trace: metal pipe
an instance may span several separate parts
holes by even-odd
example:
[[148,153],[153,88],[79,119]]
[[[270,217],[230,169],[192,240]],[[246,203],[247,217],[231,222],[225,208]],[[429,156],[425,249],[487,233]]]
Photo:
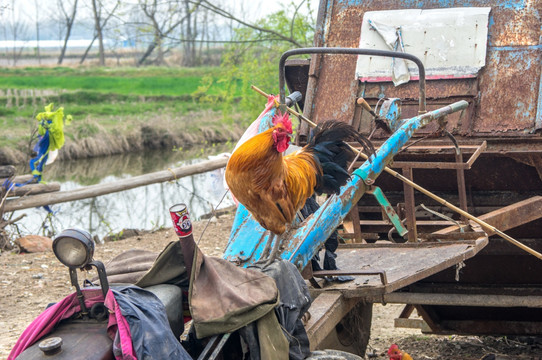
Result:
[[404,304],[427,305],[462,306],[499,307],[517,307],[542,308],[542,296],[531,296],[498,295],[468,294],[427,293],[393,292],[370,300],[376,302],[395,303]]
[[[285,63],[287,58],[294,55],[311,54],[332,54],[355,55],[364,55],[401,58],[412,61],[417,65],[419,74],[419,114],[422,114],[426,112],[425,67],[419,58],[410,54],[392,51],[368,49],[333,47],[311,47],[309,48],[301,48],[289,50],[283,53],[279,62],[279,78],[280,104],[285,106]],[[286,110],[282,109],[280,110],[284,112]]]
[[294,263],[299,269],[303,269],[323,243],[340,224],[344,218],[350,211],[353,205],[357,203],[366,190],[368,185],[372,184],[393,157],[411,137],[416,130],[426,125],[432,120],[466,108],[469,104],[465,101],[460,101],[450,105],[413,118],[407,121],[395,132],[389,138],[371,158],[371,162],[367,161],[359,168],[353,172],[351,180],[341,188],[340,194],[331,196],[327,201],[298,228],[285,238],[286,249],[282,252],[281,257]]

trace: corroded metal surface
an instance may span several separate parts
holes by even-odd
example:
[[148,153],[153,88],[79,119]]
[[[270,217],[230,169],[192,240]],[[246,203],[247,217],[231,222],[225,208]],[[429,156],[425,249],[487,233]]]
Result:
[[482,72],[480,79],[480,85],[481,91],[480,95],[479,114],[475,120],[473,133],[491,133],[507,131],[520,131],[533,129],[537,107],[538,89],[541,75],[542,51],[538,49],[527,50],[523,49],[506,49],[490,51],[488,55],[488,64]]
[[[324,45],[328,47],[343,46],[357,47],[364,13],[370,11],[418,8],[429,9],[468,6],[491,6],[487,63],[476,79],[429,81],[427,86],[428,108],[442,106],[442,100],[450,102],[465,98],[471,105],[462,119],[459,114],[449,117],[447,127],[448,131],[466,136],[492,135],[525,137],[527,133],[542,126],[542,113],[539,109],[542,97],[540,90],[542,51],[540,40],[541,17],[539,12],[542,7],[542,1],[480,0],[471,1],[461,0],[455,1],[441,0],[414,2],[406,0],[396,1],[355,0],[351,1],[329,0],[322,26],[325,30]],[[415,81],[395,88],[391,83],[362,84],[355,80],[355,60],[344,56],[324,56],[319,65],[314,97],[310,111],[317,122],[332,118],[352,123],[355,107],[354,100],[357,94],[365,97],[373,105],[379,97],[400,97],[414,103],[417,98]],[[403,106],[404,117],[412,117],[414,109],[407,101]],[[417,133],[421,135],[435,131],[434,127]]]

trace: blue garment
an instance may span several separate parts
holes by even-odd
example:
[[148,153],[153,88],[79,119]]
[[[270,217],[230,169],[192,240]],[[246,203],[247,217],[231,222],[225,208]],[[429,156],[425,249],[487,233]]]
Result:
[[117,287],[112,290],[123,315],[129,325],[132,341],[133,348],[139,360],[149,360],[154,359],[158,360],[169,359],[192,360],[192,359],[176,338],[171,330],[166,314],[166,311],[161,301],[152,293],[139,287],[131,286]]

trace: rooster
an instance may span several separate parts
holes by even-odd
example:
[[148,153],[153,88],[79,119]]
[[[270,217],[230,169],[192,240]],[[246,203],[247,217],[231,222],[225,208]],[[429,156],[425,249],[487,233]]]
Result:
[[392,344],[389,349],[388,351],[388,355],[390,360],[413,360],[413,358],[407,353],[400,350],[396,344]]
[[[294,220],[297,212],[302,208],[306,200],[315,193],[337,194],[350,177],[346,169],[347,163],[355,154],[344,140],[354,140],[363,145],[365,151],[375,153],[371,142],[358,133],[349,125],[336,121],[328,121],[318,126],[308,144],[304,147],[288,155],[281,154],[288,149],[292,132],[292,124],[288,114],[276,114],[273,119],[273,127],[247,140],[234,151],[227,165],[225,176],[230,190],[240,203],[244,205],[260,225],[274,234],[281,235]],[[277,252],[279,240],[277,241],[271,257]],[[266,249],[272,241],[271,238],[266,245]]]

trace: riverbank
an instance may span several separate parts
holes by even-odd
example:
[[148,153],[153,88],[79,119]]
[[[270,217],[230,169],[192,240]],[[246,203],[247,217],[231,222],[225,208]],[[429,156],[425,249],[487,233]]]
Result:
[[32,155],[32,147],[36,140],[37,122],[34,117],[49,103],[54,103],[55,109],[63,106],[65,115],[72,115],[74,121],[64,127],[66,142],[59,154],[59,161],[112,155],[147,150],[181,150],[197,146],[205,147],[211,144],[237,141],[250,121],[242,110],[232,109],[224,113],[223,106],[226,98],[233,98],[237,94],[227,94],[222,90],[223,84],[211,89],[201,84],[215,82],[220,75],[219,67],[185,68],[151,67],[147,68],[82,68],[57,67],[53,68],[27,68],[5,69],[0,76],[0,122],[3,131],[0,140],[0,164],[17,164],[26,163]]
[[[69,125],[65,130],[67,139],[64,146],[59,152],[58,161],[69,160],[113,155],[150,150],[182,151],[195,147],[206,147],[218,144],[237,141],[245,130],[242,119],[238,116],[234,116],[233,121],[226,123],[222,121],[222,115],[220,111],[207,110],[193,111],[183,115],[171,113],[162,113],[153,118],[144,116],[124,116],[117,119],[118,126],[108,128],[101,125],[98,119],[87,118],[80,124],[72,124],[76,128],[73,132]],[[0,164],[26,164],[31,156],[30,147],[22,141],[18,147],[0,147]],[[92,134],[85,136],[76,136],[83,128],[87,128]]]

